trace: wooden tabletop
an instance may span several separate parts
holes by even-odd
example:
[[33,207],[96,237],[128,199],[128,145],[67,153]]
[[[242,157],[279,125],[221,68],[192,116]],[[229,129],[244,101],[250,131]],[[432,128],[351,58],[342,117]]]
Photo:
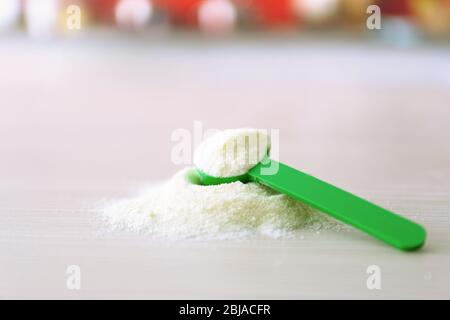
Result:
[[[441,46],[424,46],[402,49],[355,42],[282,40],[254,41],[243,39],[210,42],[199,40],[106,39],[95,37],[32,43],[21,37],[2,38],[0,45],[0,298],[192,298],[450,298],[450,48]],[[297,238],[284,240],[200,241],[166,242],[127,232],[109,233],[97,218],[98,204],[105,200],[133,196],[138,188],[166,179],[184,166],[171,162],[172,132],[180,127],[192,131],[196,120],[206,129],[250,126],[280,129],[280,159],[285,162],[406,216],[424,225],[428,232],[428,242],[422,250],[412,253],[400,252],[357,231],[299,231]],[[72,265],[79,266],[81,274],[80,290],[69,290],[67,268]],[[380,270],[381,288],[370,290],[367,285],[369,265]]]

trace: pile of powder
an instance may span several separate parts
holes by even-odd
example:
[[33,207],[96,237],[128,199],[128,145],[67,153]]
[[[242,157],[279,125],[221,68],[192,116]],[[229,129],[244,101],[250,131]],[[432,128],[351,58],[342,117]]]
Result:
[[306,228],[316,230],[338,228],[339,224],[306,205],[287,196],[278,193],[262,185],[255,183],[249,183],[245,184],[240,182],[210,186],[201,186],[195,170],[188,168],[180,171],[171,179],[164,184],[150,189],[135,198],[123,200],[112,204],[103,210],[103,214],[109,224],[115,228],[143,232],[150,235],[174,240],[187,238],[208,239],[232,239],[262,235],[274,238],[290,236],[294,230]]
[[[172,239],[187,238],[207,238],[211,239],[228,238],[239,238],[248,236],[263,235],[275,238],[290,235],[293,231],[303,228],[311,228],[315,230],[340,227],[340,224],[316,211],[305,204],[257,183],[246,183],[238,182],[208,186],[202,185],[195,168],[187,168],[182,170],[164,184],[150,189],[138,197],[114,203],[103,210],[104,217],[113,227],[145,232],[154,236]],[[262,130],[252,129],[223,130],[203,142],[196,151],[194,162],[197,168],[210,175],[220,177],[238,176],[245,173],[260,161],[268,153],[270,146],[270,139]]]

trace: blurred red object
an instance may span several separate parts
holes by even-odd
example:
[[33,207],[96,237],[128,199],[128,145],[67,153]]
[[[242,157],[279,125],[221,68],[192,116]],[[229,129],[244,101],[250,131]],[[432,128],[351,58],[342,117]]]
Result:
[[247,7],[247,9],[255,15],[255,19],[260,23],[265,26],[270,27],[291,27],[297,22],[297,18],[295,12],[292,0],[235,0],[238,5]]
[[197,25],[197,15],[198,9],[203,0],[154,0],[153,3],[156,7],[161,8],[169,17],[173,22],[177,24],[190,25]]
[[[292,26],[296,21],[296,16],[293,9],[292,0],[231,0],[238,8],[244,8],[254,17],[256,21],[266,26]],[[154,0],[153,2],[155,6],[160,8],[166,12],[172,20],[176,23],[187,25],[197,25],[198,22],[197,17],[198,9],[205,0]]]
[[[252,20],[261,25],[272,27],[285,27],[294,25],[298,19],[295,12],[293,4],[293,0],[230,0],[236,5],[237,9],[242,8],[247,11]],[[198,26],[198,10],[205,0],[152,0],[152,3],[155,8],[164,12],[174,24],[179,24],[187,26]],[[88,0],[87,4],[94,19],[102,23],[109,23],[114,22],[114,15],[118,0]]]
[[94,19],[100,22],[107,23],[115,23],[115,10],[118,0],[90,0],[86,2],[91,14]]
[[381,14],[383,15],[396,16],[408,16],[412,15],[412,5],[410,0],[378,0],[377,3],[379,6],[381,10]]

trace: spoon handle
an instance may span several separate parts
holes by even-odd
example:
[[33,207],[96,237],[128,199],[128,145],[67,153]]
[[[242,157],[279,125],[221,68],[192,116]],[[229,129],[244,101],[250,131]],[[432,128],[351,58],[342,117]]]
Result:
[[[401,250],[416,250],[423,246],[426,236],[426,230],[420,225],[348,192],[288,166],[270,159],[270,163],[259,164],[249,171],[249,175],[251,180],[265,185],[291,197],[304,202],[339,220],[365,232]],[[278,171],[274,174],[263,174],[263,170],[278,165]]]

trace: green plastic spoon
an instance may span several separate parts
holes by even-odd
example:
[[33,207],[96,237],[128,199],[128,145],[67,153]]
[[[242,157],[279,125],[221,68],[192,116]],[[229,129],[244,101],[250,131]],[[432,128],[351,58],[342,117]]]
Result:
[[[295,199],[302,201],[341,221],[359,229],[401,250],[415,250],[421,248],[425,242],[426,232],[422,226],[343,190],[288,166],[270,159],[266,159],[254,167],[246,174],[239,176],[222,178],[210,176],[197,169],[200,179],[204,185],[213,185],[238,181],[247,182],[251,181],[263,184],[279,192],[290,196]],[[278,166],[278,171],[272,175],[261,174],[261,169],[273,166]]]

